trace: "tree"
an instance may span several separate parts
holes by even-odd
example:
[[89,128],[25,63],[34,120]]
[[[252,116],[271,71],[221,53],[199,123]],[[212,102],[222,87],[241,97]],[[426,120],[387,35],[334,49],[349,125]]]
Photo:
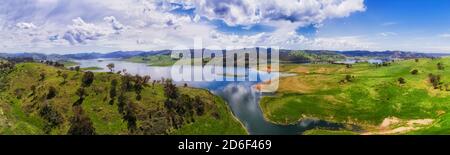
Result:
[[63,84],[67,83],[66,82],[67,77],[68,79],[68,74],[66,73],[64,73],[61,75],[63,79]]
[[150,79],[151,81],[151,76],[147,75],[143,77],[143,83],[145,84],[149,83]]
[[59,69],[57,72],[57,75],[58,77],[61,76],[61,72],[62,73]]
[[51,99],[55,97],[57,93],[57,91],[55,87],[51,86],[50,85],[48,93],[46,98],[49,99]]
[[109,92],[110,96],[110,100],[109,104],[112,105],[114,104],[114,100],[117,94],[116,89],[118,82],[116,79],[113,79],[111,82],[111,87]]
[[150,114],[148,118],[144,119],[141,123],[140,127],[139,127],[141,134],[148,135],[158,135],[167,134],[167,130],[169,130],[170,126],[166,115],[168,114],[163,111],[157,111],[153,112],[147,112]]
[[195,113],[199,116],[202,116],[204,114],[205,110],[205,104],[198,95],[197,97],[196,95],[193,106],[194,108]]
[[416,57],[415,62],[419,62],[419,58],[418,60]]
[[52,129],[58,126],[64,122],[64,120],[61,113],[60,113],[54,108],[49,104],[47,103],[40,109],[39,114],[43,119],[47,122],[44,128],[44,130],[47,134],[51,132]]
[[74,70],[77,72],[81,71],[80,70],[80,66],[75,66]]
[[84,74],[82,80],[82,86],[84,87],[88,87],[93,83],[94,79],[94,73],[89,71],[85,73]]
[[350,64],[346,64],[346,68],[352,68],[352,65]]
[[39,77],[40,76],[39,82],[40,81],[44,81],[46,76],[46,74],[44,73],[40,73]]
[[76,94],[79,98],[73,105],[73,106],[77,106],[82,104],[85,98],[86,94],[84,87],[79,87],[81,88],[77,89]]
[[141,100],[142,96],[141,98],[141,93],[144,88],[145,80],[144,78],[138,75],[136,75],[134,79],[135,83],[134,88],[137,95],[136,96],[136,100]]
[[81,106],[75,106],[74,108],[73,106],[74,115],[71,119],[70,122],[71,124],[69,129],[68,132],[69,135],[95,135],[95,129],[92,122],[89,117],[85,115]]
[[131,75],[127,73],[121,77],[121,90],[124,91],[129,91],[133,89],[133,87],[132,83],[133,79]]
[[114,72],[115,64],[113,63],[109,63],[107,66],[107,67],[110,71],[112,74]]
[[402,77],[398,78],[399,85],[400,84],[405,84],[406,82],[407,81],[403,78]]
[[136,107],[134,103],[132,102],[128,102],[124,110],[123,120],[127,122],[127,128],[128,126],[129,133],[134,133],[136,131],[137,127],[136,121],[137,121],[136,111]]
[[444,70],[445,67],[444,66],[442,63],[438,63],[437,66],[438,70]]
[[34,95],[36,93],[36,89],[37,89],[35,85],[32,85],[30,88],[32,92],[31,95]]
[[80,99],[84,99],[84,98],[86,94],[85,89],[83,87],[79,87],[81,88],[77,89],[76,94]]
[[124,111],[124,106],[125,108],[127,98],[126,97],[122,92],[118,97],[118,110],[120,114],[121,112],[121,115]]
[[345,78],[346,81],[348,82],[352,82],[354,78],[354,77],[350,75],[346,75]]
[[419,71],[416,69],[415,69],[411,71],[412,76],[413,75],[417,75]]
[[165,94],[168,99],[174,99],[178,98],[178,90],[175,84],[174,85],[171,79],[167,79],[166,81],[165,79],[164,90]]
[[441,84],[440,79],[441,79],[440,75],[434,75],[430,73],[428,77],[429,77],[429,82],[433,85],[434,89],[438,89],[439,88]]

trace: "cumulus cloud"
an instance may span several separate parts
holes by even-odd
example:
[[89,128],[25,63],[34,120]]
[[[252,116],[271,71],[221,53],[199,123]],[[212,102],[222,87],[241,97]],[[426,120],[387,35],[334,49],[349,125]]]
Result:
[[383,33],[379,33],[378,35],[384,37],[395,36],[398,34],[394,32],[381,32]]
[[77,19],[73,19],[73,25],[69,26],[69,30],[64,33],[63,39],[67,40],[68,41],[72,44],[85,44],[87,40],[96,40],[103,36],[107,35],[107,31],[102,28],[95,25],[91,23],[86,23],[83,19],[79,18],[75,18]]
[[[306,38],[295,31],[298,27],[312,24],[319,25],[325,20],[329,19],[347,17],[353,13],[365,10],[364,1],[360,0],[230,0],[226,1],[220,0],[113,0],[103,1],[79,0],[75,1],[57,0],[14,0],[0,4],[0,46],[9,47],[1,50],[11,50],[16,51],[21,47],[28,51],[58,51],[64,49],[71,52],[89,49],[95,51],[169,49],[179,45],[191,47],[194,37],[202,37],[205,46],[216,45],[223,47],[228,46],[279,46],[285,48],[291,48],[316,47],[327,48],[327,46],[352,47],[359,43],[364,44],[359,38]],[[221,20],[229,26],[241,25],[245,29],[249,29],[258,24],[274,27],[274,32],[260,32],[248,35],[220,32],[217,25],[212,24],[211,20]],[[177,9],[194,11],[190,14],[176,13]]]
[[120,31],[124,29],[126,27],[121,23],[113,16],[107,16],[109,17],[105,17],[104,20],[111,24],[111,27],[116,31]]
[[230,0],[226,1],[218,0],[191,0],[190,2],[195,6],[197,14],[205,17],[211,20],[222,20],[229,25],[244,25],[255,24],[265,22],[284,20],[292,22],[315,23],[321,23],[323,20],[332,18],[345,17],[350,15],[352,12],[365,11],[364,0],[281,0],[283,1],[277,0]]
[[35,29],[36,27],[33,23],[19,22],[21,23],[17,23],[16,26],[17,27],[20,29]]

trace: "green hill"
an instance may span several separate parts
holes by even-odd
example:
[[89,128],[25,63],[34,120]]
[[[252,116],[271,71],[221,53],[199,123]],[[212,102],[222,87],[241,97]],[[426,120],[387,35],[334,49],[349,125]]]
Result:
[[152,55],[150,56],[136,56],[129,58],[125,59],[125,61],[133,62],[138,63],[144,63],[149,65],[150,66],[169,66],[174,65],[177,60],[172,59],[170,55]]
[[224,101],[205,90],[183,87],[175,87],[168,79],[164,82],[143,83],[144,77],[106,73],[77,72],[60,67],[55,67],[37,63],[17,63],[14,68],[0,68],[0,78],[2,85],[0,85],[0,134],[53,134],[57,135],[66,134],[89,134],[112,135],[135,134],[247,134],[242,126],[232,115]]
[[[450,68],[444,68],[450,66],[450,58],[440,59],[423,59],[398,61],[379,65],[360,63],[351,66],[323,64],[298,65],[294,64],[281,66],[281,71],[295,73],[296,76],[280,78],[280,87],[276,96],[264,97],[260,103],[266,118],[276,123],[285,124],[294,123],[301,119],[311,117],[336,122],[346,123],[360,126],[363,130],[359,134],[450,134],[449,116],[450,104]],[[309,132],[309,134],[316,133],[324,134],[328,132]]]

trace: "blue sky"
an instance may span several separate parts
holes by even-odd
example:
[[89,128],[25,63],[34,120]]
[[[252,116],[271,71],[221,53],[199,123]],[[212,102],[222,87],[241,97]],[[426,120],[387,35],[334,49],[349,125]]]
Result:
[[351,17],[326,21],[317,36],[331,36],[354,35],[364,36],[380,46],[379,50],[387,49],[390,50],[404,50],[430,52],[450,52],[450,38],[448,34],[450,34],[450,1],[444,0],[410,0],[406,1],[402,0],[366,0],[365,4],[367,8],[365,12],[353,14]]
[[203,47],[210,48],[235,48],[259,46],[277,46],[282,48],[295,49],[359,50],[396,50],[426,52],[443,52],[450,53],[450,1],[446,0],[231,0],[227,1],[217,0],[116,0],[104,1],[78,0],[6,0],[0,6],[0,52],[37,52],[50,53],[107,52],[121,50],[148,50],[190,48],[194,47],[194,39],[201,39]]

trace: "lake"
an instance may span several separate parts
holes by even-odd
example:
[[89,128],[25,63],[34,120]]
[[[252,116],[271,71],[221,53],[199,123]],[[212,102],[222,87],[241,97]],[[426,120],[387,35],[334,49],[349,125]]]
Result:
[[[317,128],[324,128],[334,130],[345,128],[345,124],[333,123],[315,119],[308,119],[300,121],[298,123],[290,125],[278,125],[265,120],[263,114],[259,105],[259,101],[263,94],[256,90],[253,86],[262,81],[256,81],[252,82],[248,81],[238,81],[233,81],[196,82],[186,82],[178,83],[178,85],[182,85],[186,83],[191,87],[201,88],[206,89],[219,96],[225,100],[236,117],[246,128],[249,133],[255,135],[291,135],[300,134],[307,130]],[[125,69],[128,74],[150,75],[153,80],[157,80],[163,78],[171,78],[171,67],[166,67],[148,66],[145,64],[128,62],[111,59],[103,59],[102,61],[96,60],[77,60],[81,68],[92,67],[99,67],[104,69],[99,70],[95,70],[95,72],[108,72],[106,65],[114,62],[116,71],[123,70]],[[247,74],[253,74],[257,72],[261,74],[261,76],[278,76],[278,73],[270,74],[260,71],[250,70]]]

